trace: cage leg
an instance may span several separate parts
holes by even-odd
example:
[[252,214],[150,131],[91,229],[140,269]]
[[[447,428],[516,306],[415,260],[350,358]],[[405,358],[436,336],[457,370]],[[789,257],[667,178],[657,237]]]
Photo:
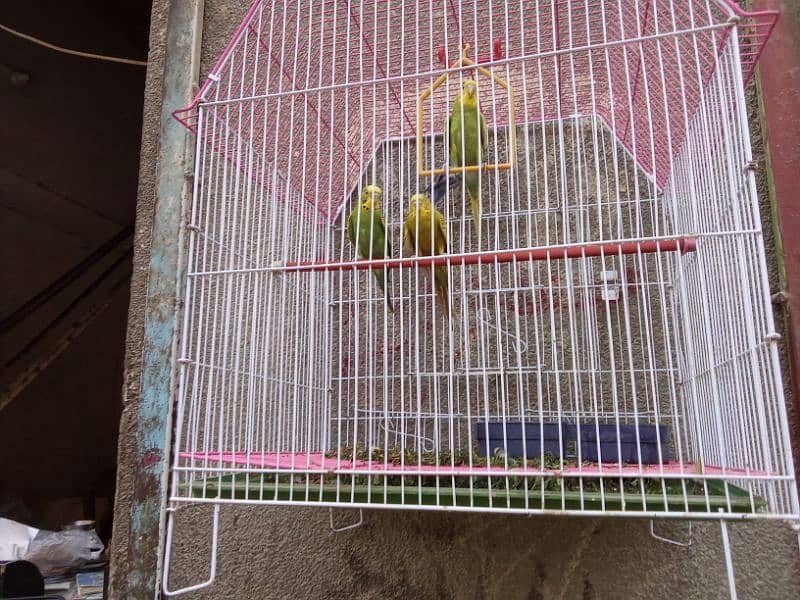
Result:
[[330,527],[333,532],[340,532],[360,527],[364,523],[363,514],[363,509],[359,509],[359,517],[358,521],[348,525],[341,527],[336,527],[334,523],[334,519],[333,508],[329,509]]
[[215,503],[214,507],[212,523],[212,541],[210,571],[208,579],[203,582],[171,591],[168,587],[170,567],[172,537],[173,533],[173,510],[168,508],[167,525],[167,531],[163,571],[163,579],[162,588],[165,596],[175,596],[198,590],[209,586],[214,582],[216,574],[217,552],[219,512],[220,505]]
[[[732,556],[728,534],[727,523],[725,519],[721,517],[720,521],[723,546],[725,557],[728,582],[730,595],[731,600],[737,600],[738,597],[736,589]],[[723,512],[721,508],[718,512]]]
[[791,523],[791,528],[797,535],[798,546],[798,550],[800,550],[800,521],[796,521],[796,522]]
[[688,547],[692,545],[693,539],[692,522],[688,520],[688,526],[687,541],[681,541],[659,535],[655,531],[654,520],[650,519],[650,533],[653,538],[662,542],[671,544],[682,547]]

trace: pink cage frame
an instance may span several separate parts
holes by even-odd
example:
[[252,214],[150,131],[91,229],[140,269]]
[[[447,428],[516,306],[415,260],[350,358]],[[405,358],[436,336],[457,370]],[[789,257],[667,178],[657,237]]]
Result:
[[[200,107],[226,111],[227,128],[242,133],[246,120],[270,119],[266,98],[291,95],[302,100],[331,144],[320,141],[317,151],[330,161],[334,152],[342,152],[345,165],[341,172],[327,173],[329,194],[321,193],[318,181],[291,182],[308,218],[310,208],[318,222],[333,222],[380,146],[386,142],[416,136],[415,86],[402,86],[405,79],[432,81],[446,71],[465,43],[476,42],[476,61],[489,69],[532,59],[546,66],[538,71],[554,79],[554,91],[531,110],[517,111],[517,125],[562,119],[577,115],[599,117],[660,189],[669,183],[671,161],[685,140],[686,126],[701,98],[702,88],[716,71],[718,56],[728,42],[733,28],[738,28],[739,55],[744,85],[748,84],[780,13],[773,10],[746,11],[730,0],[708,0],[712,10],[694,8],[706,0],[617,0],[614,19],[590,20],[603,2],[584,3],[579,0],[554,0],[543,13],[548,21],[539,23],[536,48],[531,47],[520,27],[506,31],[505,36],[491,35],[491,21],[476,17],[470,22],[460,22],[456,1],[447,0],[448,10],[430,16],[429,33],[436,34],[426,64],[409,73],[402,68],[410,49],[398,50],[387,41],[386,48],[376,47],[378,2],[364,1],[357,8],[345,0],[325,0],[349,22],[346,35],[335,30],[329,47],[326,40],[308,50],[309,65],[336,53],[336,36],[357,36],[361,57],[360,79],[334,80],[302,83],[283,63],[284,56],[298,50],[311,25],[308,18],[302,31],[276,33],[269,30],[263,14],[272,3],[267,0],[255,0],[191,103],[172,114],[179,122],[197,135]],[[381,135],[370,138],[370,131],[353,131],[339,111],[325,111],[323,95],[373,84],[386,85],[391,97],[388,103],[366,105],[366,111],[390,110],[391,116]],[[596,49],[604,52],[610,92],[602,96],[589,82]],[[200,141],[230,160],[235,160],[231,142],[209,138],[207,132]],[[297,124],[280,124],[279,143],[283,144],[299,133]],[[500,127],[509,123],[502,106],[486,116],[491,126]],[[431,112],[432,123],[440,123],[449,108],[446,97]],[[299,160],[298,151],[286,153],[276,170],[282,174],[293,159]],[[266,61],[281,72],[271,80],[260,63],[268,53]],[[229,107],[250,102],[249,116],[235,115]],[[461,33],[458,39],[440,39],[447,26]],[[249,175],[264,184],[270,175],[266,171]],[[509,79],[516,89],[523,90],[518,72]],[[359,61],[359,53],[347,54],[348,65]],[[684,79],[683,68],[696,71],[697,77]],[[672,27],[670,33],[657,26],[659,19]],[[673,36],[675,43],[661,43],[661,38]],[[370,60],[366,71],[363,67],[364,52]],[[682,103],[669,97],[681,93]],[[434,127],[424,135],[439,134]]]

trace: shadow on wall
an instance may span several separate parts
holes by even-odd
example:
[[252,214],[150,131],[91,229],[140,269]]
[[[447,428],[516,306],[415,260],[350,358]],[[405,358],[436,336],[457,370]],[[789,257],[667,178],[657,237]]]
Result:
[[[0,123],[0,235],[4,267],[0,276],[0,321],[4,322],[108,240],[134,223],[145,72],[144,67],[103,62],[58,53],[0,31],[0,113],[6,117]],[[117,246],[103,260],[4,331],[0,350],[3,398],[0,409],[0,512],[45,527],[59,527],[63,522],[86,515],[109,522],[113,497],[131,257]],[[151,4],[148,0],[120,3],[91,0],[68,3],[42,0],[0,5],[0,24],[67,48],[146,61]],[[20,387],[20,372],[34,371],[31,382]]]
[[[384,511],[367,511],[363,527],[340,533],[330,532],[327,509],[222,507],[217,581],[193,598],[252,597],[257,589],[259,598],[311,597],[316,598],[503,598],[514,599],[575,598],[688,598],[727,597],[727,580],[718,523],[694,523],[691,547],[683,548],[652,539],[647,520],[586,519]],[[796,535],[783,523],[736,524],[729,526],[739,597],[794,597],[800,594],[800,573],[797,568]],[[191,507],[178,512],[173,560],[172,588],[196,583],[209,572],[211,507]],[[686,523],[656,523],[658,534],[683,541],[687,534]],[[337,526],[357,520],[357,511],[336,510]]]

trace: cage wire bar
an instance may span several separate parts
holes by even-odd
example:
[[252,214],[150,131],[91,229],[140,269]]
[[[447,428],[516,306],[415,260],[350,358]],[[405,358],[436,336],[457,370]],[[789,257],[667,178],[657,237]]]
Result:
[[[191,105],[174,115],[196,134],[193,199],[190,213],[170,503],[267,504],[720,519],[797,519],[798,505],[745,106],[745,87],[777,17],[774,12],[746,13],[727,0],[337,1],[256,1]],[[437,205],[447,227],[448,253],[437,257],[416,256],[403,246],[404,224],[413,193],[432,193],[435,177],[418,175],[418,150],[425,166],[448,169],[443,126],[466,80],[475,77],[490,136],[486,163],[513,163],[512,169],[480,169],[482,238],[478,240],[465,183],[459,173]],[[347,237],[347,220],[367,185],[379,185],[386,232],[385,259],[359,256]],[[434,268],[446,269],[451,313],[444,316],[430,283]],[[417,100],[444,73],[447,80],[427,97],[422,123],[425,150],[417,148]],[[468,44],[473,62],[509,84],[507,89],[459,60]],[[374,268],[385,268],[393,312],[375,282]]]

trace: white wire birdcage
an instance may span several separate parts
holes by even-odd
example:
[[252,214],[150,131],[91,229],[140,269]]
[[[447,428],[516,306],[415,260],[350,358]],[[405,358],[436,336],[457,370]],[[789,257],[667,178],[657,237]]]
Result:
[[[192,502],[309,505],[692,518],[795,518],[798,506],[746,114],[745,86],[777,15],[744,12],[726,0],[634,0],[258,2],[254,4],[190,108],[175,113],[197,138],[185,287],[170,503]],[[488,151],[480,168],[481,236],[477,235],[462,168],[448,166],[442,128],[466,80],[473,78],[488,127]],[[403,229],[412,194],[436,192],[449,238],[448,252],[434,259],[403,249]],[[348,240],[347,221],[368,185],[379,186],[386,234],[385,258],[363,259]],[[444,265],[449,285],[449,317],[437,303],[429,275]],[[375,266],[386,267],[391,311],[372,275]]]

